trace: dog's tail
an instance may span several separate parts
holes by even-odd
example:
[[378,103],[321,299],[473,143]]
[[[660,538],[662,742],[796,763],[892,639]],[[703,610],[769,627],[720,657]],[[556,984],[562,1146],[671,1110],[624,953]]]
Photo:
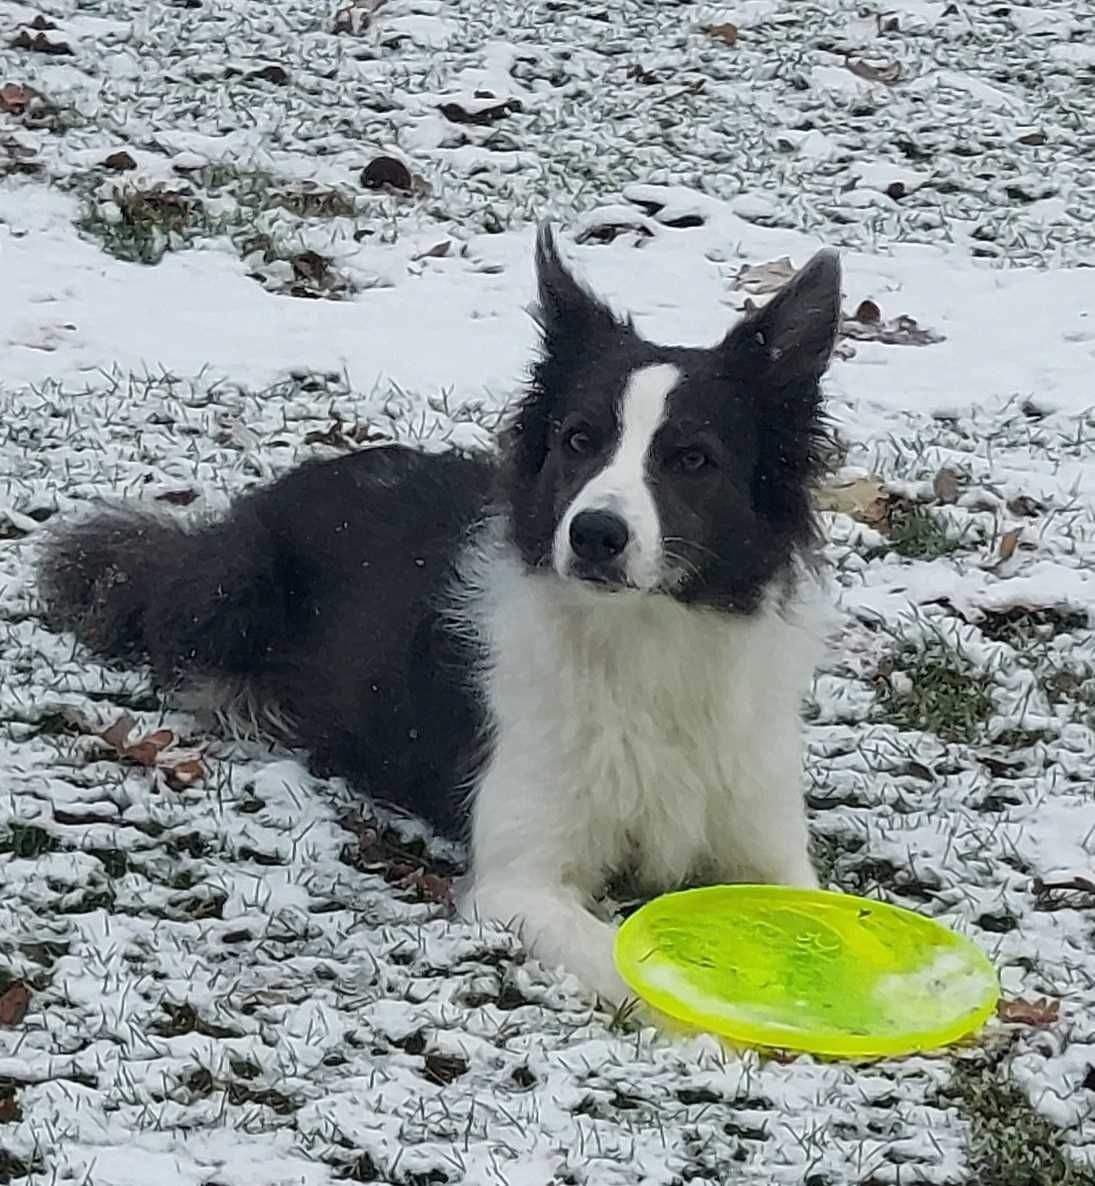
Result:
[[72,631],[89,649],[104,657],[129,660],[148,659],[160,684],[174,684],[191,677],[246,678],[260,673],[271,644],[285,629],[288,594],[275,538],[251,498],[243,498],[222,521],[189,526],[149,512],[125,508],[104,511],[49,533],[39,567],[39,586],[51,625]]

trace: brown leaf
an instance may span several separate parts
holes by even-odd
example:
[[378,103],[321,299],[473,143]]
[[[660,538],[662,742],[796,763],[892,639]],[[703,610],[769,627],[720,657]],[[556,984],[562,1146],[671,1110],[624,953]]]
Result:
[[148,767],[155,765],[160,753],[174,744],[177,739],[170,730],[159,730],[126,747],[122,752],[123,756],[141,765]]
[[266,81],[276,85],[286,85],[289,81],[289,74],[282,66],[275,64],[269,64],[247,75],[247,79]]
[[406,164],[396,158],[388,156],[380,156],[371,161],[362,172],[361,184],[368,189],[409,193],[413,190],[413,180],[412,175]]
[[27,108],[37,96],[37,92],[28,87],[15,83],[7,83],[0,87],[0,113],[18,115],[23,114]]
[[888,62],[876,64],[859,59],[848,60],[847,68],[855,75],[868,81],[879,82],[888,85],[892,85],[899,81],[902,75],[902,68],[899,62]]
[[415,261],[427,258],[442,258],[448,255],[452,245],[451,240],[443,240],[412,257]]
[[71,56],[74,52],[69,44],[63,41],[50,41],[44,32],[37,32],[33,35],[24,27],[11,42],[11,48],[26,50],[52,56]]
[[728,46],[734,46],[738,38],[738,29],[733,23],[726,22],[712,25],[704,27],[703,32],[708,36]]
[[96,734],[112,748],[119,753],[125,750],[129,736],[136,725],[135,720],[124,713],[108,727]]
[[1018,143],[1027,146],[1041,146],[1047,143],[1047,137],[1045,133],[1040,131],[1034,131],[1018,136]]
[[960,476],[953,470],[943,466],[935,475],[933,481],[933,493],[940,503],[951,504],[957,502],[960,491]]
[[866,324],[874,324],[881,321],[881,311],[878,305],[872,300],[866,299],[861,301],[852,317],[853,320]]
[[935,331],[921,328],[912,316],[901,315],[887,322],[881,320],[864,322],[856,318],[843,318],[841,332],[847,337],[857,340],[878,342],[883,344],[906,345],[927,345],[936,343],[944,340],[943,336]]
[[1013,514],[1020,517],[1036,517],[1043,509],[1042,504],[1033,498],[1025,495],[1019,495],[1008,501],[1007,508]]
[[309,445],[320,444],[336,448],[345,449],[349,447],[349,440],[343,431],[342,423],[335,419],[326,430],[311,430],[304,436],[304,443]]
[[439,110],[444,117],[454,123],[478,126],[489,126],[512,114],[523,110],[523,103],[518,99],[512,98],[486,106],[469,108],[454,102],[447,102],[440,105]]
[[459,1055],[439,1052],[431,1052],[424,1055],[424,1073],[427,1078],[440,1085],[447,1086],[466,1073],[469,1067],[467,1060]]
[[134,170],[137,166],[135,161],[129,153],[123,150],[119,150],[112,153],[105,158],[102,163],[103,167],[118,172]]
[[734,279],[737,287],[753,294],[764,295],[775,292],[796,274],[796,270],[790,258],[785,256],[769,262],[753,265],[744,265]]
[[195,501],[198,496],[196,491],[192,489],[182,489],[178,490],[166,491],[155,496],[156,501],[162,501],[177,506],[183,507],[188,506]]
[[372,15],[382,7],[384,0],[351,0],[348,4],[335,13],[332,31],[336,34],[348,34],[358,36],[367,31],[370,26]]
[[1020,998],[1011,1000],[1001,999],[997,1005],[997,1016],[1002,1022],[1035,1026],[1050,1025],[1058,1021],[1059,1009],[1059,1001],[1042,998],[1032,1001]]
[[1052,882],[1046,882],[1039,878],[1035,878],[1032,887],[1035,896],[1043,896],[1052,892],[1074,892],[1095,895],[1095,881],[1082,876],[1073,877]]
[[203,765],[199,759],[186,759],[172,765],[165,767],[165,780],[169,788],[175,791],[184,791],[201,781],[205,773]]
[[315,251],[307,250],[294,256],[290,260],[295,276],[299,279],[319,284],[326,283],[330,277],[330,268],[331,260]]
[[111,725],[96,735],[115,751],[118,758],[149,768],[156,765],[162,752],[174,746],[179,739],[171,730],[164,729],[155,731],[134,741],[129,740],[136,723],[130,716],[124,714]]
[[891,494],[878,478],[868,477],[841,484],[827,484],[818,493],[818,506],[821,510],[845,514],[867,525],[876,526],[885,523],[889,513]]
[[15,1123],[22,1119],[22,1111],[17,1098],[14,1087],[7,1086],[0,1089],[0,1124]]
[[0,1025],[11,1026],[21,1024],[28,1010],[31,997],[30,990],[20,982],[15,982],[0,998]]
[[1022,528],[1015,528],[1005,533],[1001,536],[998,548],[998,553],[1001,561],[1006,561],[1012,557],[1016,550],[1020,538],[1022,534]]

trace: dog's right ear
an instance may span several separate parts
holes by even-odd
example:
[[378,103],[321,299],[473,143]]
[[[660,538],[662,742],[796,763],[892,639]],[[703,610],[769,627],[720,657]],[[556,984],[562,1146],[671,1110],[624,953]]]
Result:
[[542,331],[545,346],[557,341],[575,342],[603,332],[619,332],[623,324],[611,311],[574,278],[559,256],[554,233],[549,223],[542,223],[537,234],[535,260],[538,291],[538,301],[534,316]]

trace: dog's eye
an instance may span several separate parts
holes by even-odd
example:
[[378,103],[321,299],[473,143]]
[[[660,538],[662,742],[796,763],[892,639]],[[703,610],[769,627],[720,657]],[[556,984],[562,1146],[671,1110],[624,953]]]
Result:
[[594,436],[590,430],[580,427],[576,427],[567,431],[564,437],[564,444],[567,450],[576,456],[583,456],[592,452],[595,446]]
[[685,473],[696,473],[708,467],[712,463],[709,456],[701,447],[690,447],[678,451],[674,458],[674,468]]

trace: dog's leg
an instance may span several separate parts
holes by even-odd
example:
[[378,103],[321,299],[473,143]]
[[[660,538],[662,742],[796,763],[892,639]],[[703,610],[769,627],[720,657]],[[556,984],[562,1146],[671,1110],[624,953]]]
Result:
[[555,787],[545,787],[533,771],[533,765],[524,754],[515,761],[497,760],[478,790],[472,819],[472,878],[459,906],[464,916],[496,921],[518,932],[531,955],[547,966],[561,966],[574,974],[607,1004],[618,1005],[630,994],[615,968],[613,952],[616,927],[592,914],[590,906],[602,888],[603,864],[598,858],[596,839],[577,819],[573,806]]
[[546,966],[563,968],[572,973],[607,1005],[617,1006],[627,999],[629,991],[616,970],[613,955],[616,927],[592,915],[583,893],[573,887],[518,868],[506,875],[493,874],[474,880],[460,910],[468,917],[497,921],[518,933],[530,954]]
[[782,739],[783,743],[754,756],[749,766],[742,771],[720,826],[712,829],[711,858],[717,879],[816,888],[819,883],[809,853],[809,838],[804,800],[801,789],[801,761],[796,719],[794,730]]

